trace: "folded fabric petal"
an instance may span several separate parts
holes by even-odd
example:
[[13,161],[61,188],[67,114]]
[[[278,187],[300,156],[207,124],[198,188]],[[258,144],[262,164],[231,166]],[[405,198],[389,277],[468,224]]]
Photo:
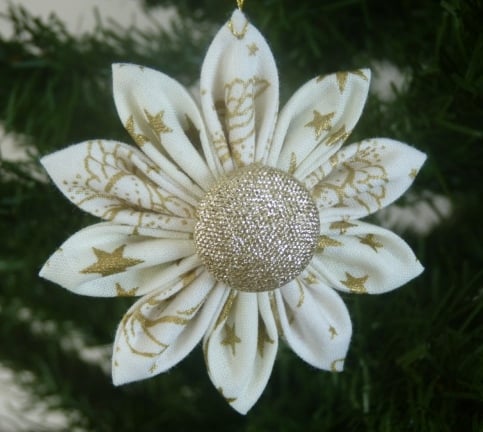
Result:
[[387,292],[403,285],[420,274],[424,269],[408,245],[397,235],[385,229],[360,221],[352,221],[341,230],[337,224],[332,224],[333,228],[327,227],[326,234],[322,235],[319,241],[319,248],[310,265],[319,279],[324,281],[330,286],[344,292],[377,294]]
[[182,286],[168,285],[147,296],[143,297],[132,306],[124,317],[119,326],[114,344],[113,367],[113,378],[114,384],[118,385],[150,377],[168,370],[189,354],[202,338],[212,320],[214,312],[219,304],[224,290],[214,289],[216,282],[206,271],[200,275],[188,275],[182,282]]
[[238,167],[265,160],[270,145],[278,109],[278,74],[273,56],[263,36],[251,25],[240,11],[236,11],[227,25],[220,29],[209,48],[202,66],[200,82],[202,107],[208,131],[218,158],[219,171],[228,172]]
[[367,140],[348,146],[341,150],[324,165],[322,170],[328,173],[325,177],[314,185],[306,183],[320,211],[321,223],[345,219],[357,219],[368,215],[392,203],[406,191],[414,180],[415,175],[425,161],[426,157],[423,153],[402,143],[388,139],[382,138]]
[[351,321],[346,307],[339,295],[320,281],[311,272],[305,272],[303,276],[283,287],[280,291],[275,293],[276,304],[280,325],[284,338],[295,353],[308,363],[317,368],[334,371],[342,370],[352,333]]
[[204,348],[208,371],[213,384],[233,407],[242,414],[246,413],[256,401],[265,387],[271,373],[277,349],[277,334],[274,320],[271,312],[267,294],[257,295],[242,293],[235,294],[233,290],[228,296],[213,328],[208,332],[204,342]]
[[[140,295],[152,289],[163,282],[163,275],[174,278],[200,265],[199,259],[195,256],[192,241],[184,238],[167,238],[145,237],[141,235],[132,235],[133,227],[108,223],[100,223],[83,229],[72,236],[53,254],[42,268],[40,275],[78,294],[98,296],[105,296],[134,295]],[[181,258],[192,257],[184,262],[173,269],[169,264],[177,263]]]
[[270,151],[269,163],[285,170],[293,172],[294,176],[301,179],[324,162],[340,148],[349,135],[359,119],[367,97],[370,79],[370,71],[366,69],[360,71],[348,72],[343,72],[313,79],[300,88],[292,97],[281,111],[275,132],[274,141]]
[[75,204],[87,212],[104,219],[125,224],[170,230],[190,232],[194,224],[194,209],[192,205],[180,198],[172,188],[160,178],[158,185],[143,173],[157,169],[143,154],[131,147],[118,142],[97,140],[77,144],[42,158],[42,163],[60,190]]
[[[117,110],[120,118],[133,139],[148,156],[151,160],[168,172],[174,180],[184,187],[186,192],[191,193],[198,197],[204,196],[199,186],[205,190],[213,180],[212,173],[203,159],[190,140],[190,132],[204,144],[204,148],[208,147],[205,129],[196,105],[187,91],[173,79],[157,71],[148,68],[125,64],[113,65],[113,92]],[[188,180],[187,176],[191,177],[195,184]]]

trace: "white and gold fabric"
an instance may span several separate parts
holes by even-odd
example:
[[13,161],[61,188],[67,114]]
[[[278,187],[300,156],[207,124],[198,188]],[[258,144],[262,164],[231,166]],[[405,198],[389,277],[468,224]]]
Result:
[[369,139],[341,147],[359,120],[368,93],[370,70],[359,70],[316,77],[300,88],[279,112],[279,82],[273,55],[262,36],[237,9],[212,41],[201,69],[199,105],[178,82],[160,72],[130,64],[113,65],[113,95],[120,119],[138,147],[110,140],[94,140],[77,144],[42,158],[42,163],[57,186],[78,207],[104,220],[75,233],[51,256],[39,274],[75,293],[92,296],[139,296],[120,322],[113,348],[112,372],[115,385],[152,377],[175,366],[202,340],[207,369],[214,386],[234,409],[245,414],[259,398],[270,377],[281,338],[305,361],[315,367],[331,371],[342,370],[351,337],[351,318],[338,292],[380,294],[401,286],[422,272],[422,267],[406,243],[392,232],[359,220],[395,201],[412,183],[426,155],[402,143],[386,138]]

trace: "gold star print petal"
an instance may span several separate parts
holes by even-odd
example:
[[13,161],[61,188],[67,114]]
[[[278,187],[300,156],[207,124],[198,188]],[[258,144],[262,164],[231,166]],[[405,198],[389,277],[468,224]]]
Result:
[[128,268],[144,262],[143,260],[123,256],[126,245],[122,245],[111,252],[106,251],[93,247],[92,250],[98,260],[93,264],[80,271],[82,273],[97,273],[103,276],[107,276],[118,273],[125,272]]
[[353,224],[347,221],[335,221],[337,222],[332,222],[329,227],[331,230],[334,229],[339,230],[339,234],[344,234],[348,231],[347,230],[358,225],[354,224]]
[[115,284],[116,293],[118,297],[130,297],[135,296],[137,291],[138,291],[139,287],[135,287],[130,289],[124,289],[119,282]]
[[350,290],[350,292],[359,294],[363,293],[367,293],[367,290],[364,284],[366,283],[369,277],[367,274],[361,277],[356,277],[349,273],[350,272],[345,272],[346,280],[339,281]]
[[365,75],[363,71],[359,70],[354,70],[352,71],[348,71],[340,72],[336,73],[336,77],[340,92],[342,93],[344,92],[349,74],[355,75],[367,81],[368,77]]
[[135,127],[134,118],[131,114],[127,120],[125,124],[125,128],[136,144],[140,147],[142,147],[145,143],[150,141],[149,137],[141,133],[136,132]]
[[342,243],[336,240],[325,235],[321,235],[317,244],[317,246],[316,251],[321,253],[328,247],[338,247],[343,245]]
[[332,326],[329,327],[329,332],[331,336],[330,335],[331,340],[338,335],[338,333],[336,329]]
[[331,121],[335,114],[335,112],[331,112],[326,114],[321,114],[318,110],[313,110],[313,119],[309,122],[305,124],[305,127],[309,127],[314,129],[315,137],[319,139],[323,132],[330,130],[331,126]]
[[235,324],[232,325],[226,324],[224,330],[225,328],[225,336],[223,340],[221,342],[222,345],[231,347],[232,353],[234,355],[236,355],[236,344],[240,343],[241,339],[236,335],[235,328]]
[[368,234],[363,237],[356,237],[359,239],[360,243],[368,246],[377,253],[379,248],[382,248],[384,245],[380,242],[375,239],[375,235],[373,234]]
[[258,46],[254,43],[252,43],[248,45],[247,46],[249,52],[249,56],[255,56],[258,50],[259,50]]
[[146,110],[144,110],[146,116],[148,120],[149,124],[156,133],[159,134],[168,133],[173,131],[171,128],[166,125],[163,119],[164,113],[163,109],[156,114],[152,115]]

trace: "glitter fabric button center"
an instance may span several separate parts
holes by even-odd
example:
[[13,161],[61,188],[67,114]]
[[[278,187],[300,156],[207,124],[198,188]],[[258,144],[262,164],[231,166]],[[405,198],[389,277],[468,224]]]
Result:
[[269,291],[280,287],[292,280],[302,272],[313,256],[319,233],[319,217],[317,209],[306,188],[290,175],[277,169],[257,164],[253,164],[242,168],[222,179],[211,188],[200,203],[197,212],[198,219],[194,232],[194,239],[197,252],[201,260],[211,274],[218,280],[237,290],[253,292]]

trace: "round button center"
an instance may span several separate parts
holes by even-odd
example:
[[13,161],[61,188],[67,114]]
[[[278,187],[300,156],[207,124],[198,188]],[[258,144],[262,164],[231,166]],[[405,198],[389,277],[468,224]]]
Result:
[[218,280],[224,282],[230,287],[241,291],[258,292],[274,290],[286,284],[300,274],[308,264],[314,252],[319,234],[319,214],[314,202],[305,187],[290,175],[280,170],[257,164],[253,164],[237,170],[213,185],[199,204],[197,212],[198,219],[194,232],[194,240],[197,253],[209,272]]

